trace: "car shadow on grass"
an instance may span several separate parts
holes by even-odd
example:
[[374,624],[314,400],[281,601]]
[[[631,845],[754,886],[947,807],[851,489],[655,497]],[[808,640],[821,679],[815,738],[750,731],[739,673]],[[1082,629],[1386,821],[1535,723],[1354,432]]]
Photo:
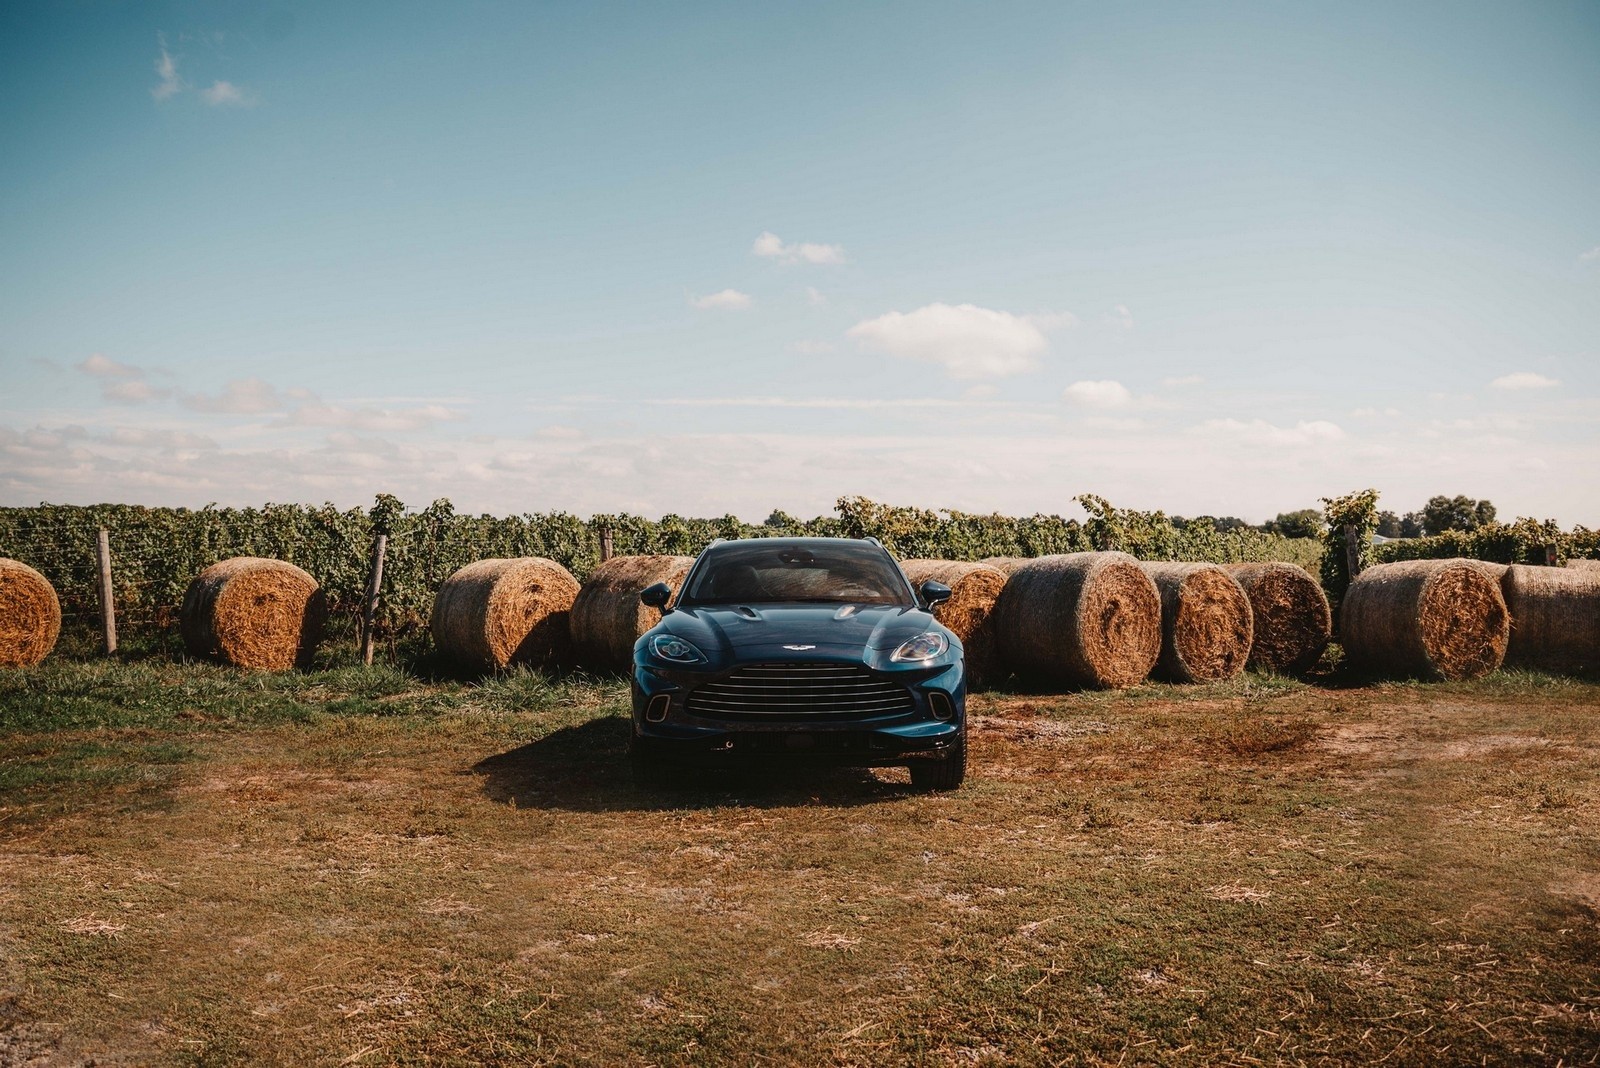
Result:
[[606,716],[561,729],[531,743],[483,759],[470,770],[483,778],[483,794],[500,803],[513,803],[518,807],[590,812],[613,811],[656,811],[727,807],[769,808],[803,806],[851,807],[916,795],[909,783],[885,781],[869,770],[797,764],[761,764],[738,769],[674,768],[670,786],[645,789],[634,784],[626,755],[631,726],[627,717]]

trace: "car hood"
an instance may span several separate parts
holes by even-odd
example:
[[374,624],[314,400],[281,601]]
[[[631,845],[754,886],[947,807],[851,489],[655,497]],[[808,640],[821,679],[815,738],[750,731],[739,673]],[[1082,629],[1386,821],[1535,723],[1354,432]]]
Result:
[[662,620],[660,627],[690,641],[717,659],[769,655],[785,660],[812,650],[794,650],[786,646],[814,645],[816,655],[864,656],[869,651],[891,652],[903,642],[926,631],[940,628],[929,613],[914,606],[831,604],[774,604],[695,606],[677,609]]

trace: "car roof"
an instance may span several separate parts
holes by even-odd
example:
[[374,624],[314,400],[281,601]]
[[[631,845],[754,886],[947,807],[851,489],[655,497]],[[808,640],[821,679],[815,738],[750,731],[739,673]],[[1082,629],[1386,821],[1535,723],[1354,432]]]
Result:
[[748,545],[754,543],[777,546],[814,547],[838,544],[842,542],[872,545],[882,549],[882,543],[875,537],[856,538],[809,536],[783,536],[781,537],[760,537],[737,539],[728,539],[718,538],[709,543],[704,551],[709,552],[721,546]]

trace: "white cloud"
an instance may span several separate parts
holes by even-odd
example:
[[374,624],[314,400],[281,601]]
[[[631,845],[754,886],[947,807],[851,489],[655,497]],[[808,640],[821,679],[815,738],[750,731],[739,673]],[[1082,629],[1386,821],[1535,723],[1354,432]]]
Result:
[[1600,246],[1596,246],[1578,255],[1581,262],[1588,262],[1600,260]]
[[80,371],[94,377],[139,378],[144,377],[144,371],[138,367],[113,360],[100,353],[93,353],[75,366]]
[[764,232],[754,241],[751,252],[755,255],[767,258],[775,258],[784,263],[805,263],[817,265],[839,264],[844,262],[844,248],[839,245],[808,243],[785,244],[778,236],[770,232]]
[[1559,381],[1533,372],[1517,372],[1498,377],[1490,383],[1491,387],[1504,390],[1525,390],[1551,388],[1560,385]]
[[229,381],[220,394],[212,396],[197,393],[184,395],[181,399],[182,405],[195,411],[234,414],[255,414],[282,410],[285,406],[284,401],[274,386],[260,379],[252,378]]
[[1108,318],[1109,323],[1114,329],[1125,332],[1130,331],[1134,328],[1134,320],[1130,309],[1124,304],[1117,304]]
[[1308,445],[1342,440],[1346,433],[1337,425],[1327,421],[1301,421],[1290,427],[1280,427],[1261,419],[1243,421],[1230,418],[1207,420],[1198,429],[1205,433],[1231,437],[1250,444],[1272,446]]
[[1203,376],[1196,374],[1172,376],[1161,379],[1161,385],[1170,388],[1176,388],[1202,384],[1205,380]]
[[146,379],[145,369],[129,364],[125,364],[109,358],[100,353],[94,353],[74,366],[77,370],[93,378],[101,380],[101,396],[107,401],[119,404],[139,404],[170,395],[169,391],[152,387]]
[[1397,418],[1403,415],[1402,411],[1394,407],[1386,407],[1382,409],[1370,406],[1353,409],[1350,413],[1353,417],[1367,419],[1375,419],[1380,417],[1389,418]]
[[1048,345],[1045,331],[1072,321],[1071,316],[1055,315],[1021,316],[968,304],[952,306],[937,302],[908,313],[893,312],[855,324],[846,333],[865,348],[899,358],[930,362],[942,366],[951,377],[961,379],[1000,377],[1033,370]]
[[834,352],[836,347],[832,342],[813,340],[798,340],[787,346],[790,352],[801,355],[820,355]]
[[807,286],[805,291],[807,295],[808,302],[813,306],[825,306],[828,302],[827,296],[814,287]]
[[1112,380],[1092,381],[1085,380],[1072,383],[1063,392],[1064,399],[1084,407],[1107,409],[1126,407],[1132,403],[1134,395],[1120,382]]
[[729,288],[716,293],[700,297],[691,297],[688,302],[697,309],[743,309],[751,306],[752,298],[748,294]]
[[200,91],[200,95],[206,104],[215,107],[225,107],[230,106],[247,107],[254,106],[259,100],[253,92],[227,81],[217,80],[209,87]]
[[175,60],[167,49],[164,36],[157,34],[161,52],[155,63],[155,69],[160,80],[150,91],[153,98],[158,101],[164,101],[181,91],[186,86],[177,73]]

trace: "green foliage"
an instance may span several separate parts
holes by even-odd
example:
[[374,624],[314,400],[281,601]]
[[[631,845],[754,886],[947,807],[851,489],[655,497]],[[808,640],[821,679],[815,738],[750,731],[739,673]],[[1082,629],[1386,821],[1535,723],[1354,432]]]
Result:
[[1322,499],[1327,527],[1324,537],[1325,550],[1321,562],[1321,580],[1335,614],[1353,577],[1350,573],[1347,547],[1349,538],[1354,538],[1358,553],[1358,568],[1363,568],[1373,561],[1371,539],[1378,525],[1377,490],[1369,489],[1339,497]]
[[1316,509],[1303,509],[1297,511],[1281,513],[1263,526],[1264,530],[1287,537],[1306,538],[1317,538],[1323,535],[1325,528],[1323,513]]
[[347,631],[361,610],[375,535],[389,536],[377,633],[386,640],[402,640],[425,630],[436,589],[455,570],[477,559],[543,555],[585,578],[599,562],[601,530],[610,529],[617,555],[661,553],[695,555],[714,538],[790,536],[877,536],[896,556],[974,560],[992,556],[1032,556],[1098,549],[1120,549],[1142,558],[1216,561],[1285,560],[1310,565],[1319,550],[1315,543],[1244,529],[1220,531],[1211,523],[1176,524],[1163,513],[1119,509],[1097,496],[1078,498],[1090,515],[1085,523],[1055,515],[1013,517],[891,506],[860,497],[841,497],[833,515],[803,521],[776,510],[758,525],[731,516],[697,520],[669,514],[655,521],[632,515],[597,515],[587,521],[562,511],[503,517],[461,514],[444,498],[414,513],[392,495],[382,494],[368,510],[269,504],[259,508],[149,508],[119,505],[0,508],[0,555],[22,560],[43,572],[57,588],[71,632],[88,630],[97,616],[95,545],[98,528],[109,530],[119,624],[130,637],[172,630],[187,585],[199,571],[221,559],[245,555],[284,559],[309,571],[323,586],[340,627]]
[[1570,531],[1562,531],[1553,520],[1539,520],[1523,517],[1510,524],[1490,522],[1471,530],[1453,530],[1431,536],[1387,543],[1375,548],[1375,557],[1380,562],[1403,560],[1463,557],[1500,563],[1563,564],[1569,559],[1600,558],[1600,533],[1578,525]]
[[1494,523],[1496,516],[1495,506],[1487,500],[1474,500],[1464,495],[1449,497],[1438,495],[1429,499],[1421,514],[1421,521],[1424,532],[1429,536],[1454,531],[1470,532]]

